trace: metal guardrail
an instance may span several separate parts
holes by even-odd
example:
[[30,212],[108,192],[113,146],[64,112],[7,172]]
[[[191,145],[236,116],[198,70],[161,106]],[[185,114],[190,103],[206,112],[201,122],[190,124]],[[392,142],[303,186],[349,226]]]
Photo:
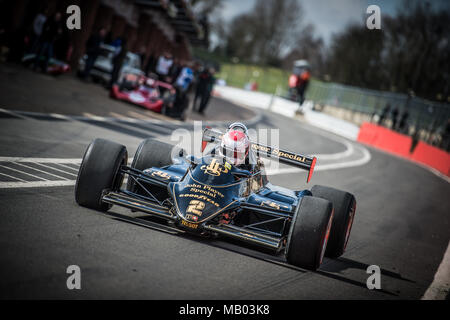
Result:
[[[371,117],[372,121],[391,127],[395,124],[394,129],[403,133],[412,135],[433,145],[441,147],[448,150],[448,133],[446,127],[450,117],[450,104],[435,102],[416,97],[398,93],[379,91],[354,87],[333,83],[323,83],[314,80],[310,82],[309,87],[306,93],[306,98],[324,106],[332,106],[372,116]],[[408,116],[405,125],[400,128],[401,117],[407,110]],[[397,118],[393,121],[393,112],[394,109],[398,109]],[[390,108],[387,113],[385,109],[389,104]],[[385,113],[383,117],[383,110]]]

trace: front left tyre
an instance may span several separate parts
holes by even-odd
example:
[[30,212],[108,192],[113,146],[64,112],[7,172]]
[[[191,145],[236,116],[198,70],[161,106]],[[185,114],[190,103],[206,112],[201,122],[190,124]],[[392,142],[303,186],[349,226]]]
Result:
[[124,178],[120,171],[120,167],[127,164],[128,154],[125,146],[105,139],[95,139],[89,145],[84,155],[78,174],[75,187],[75,199],[78,204],[82,206],[101,211],[107,211],[112,205],[100,201],[105,190],[115,190],[121,187]]

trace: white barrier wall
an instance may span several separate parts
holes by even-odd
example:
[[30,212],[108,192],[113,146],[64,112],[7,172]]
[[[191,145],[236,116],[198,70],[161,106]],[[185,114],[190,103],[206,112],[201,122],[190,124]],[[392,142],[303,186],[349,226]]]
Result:
[[[214,94],[222,98],[241,105],[262,109],[269,110],[273,112],[278,113],[291,118],[295,117],[298,107],[298,103],[279,97],[274,96],[266,93],[250,91],[232,87],[215,85],[214,90]],[[305,101],[302,108],[304,115],[304,119],[309,123],[320,128],[334,133],[352,140],[356,140],[360,128],[356,125],[347,121],[332,117],[332,116],[311,110],[313,105],[312,101]]]

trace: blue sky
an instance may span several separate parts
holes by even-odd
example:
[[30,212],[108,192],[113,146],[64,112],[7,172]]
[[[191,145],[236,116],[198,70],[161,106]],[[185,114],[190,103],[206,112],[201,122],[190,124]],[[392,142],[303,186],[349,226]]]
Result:
[[[332,34],[343,30],[349,23],[356,22],[365,23],[364,17],[366,17],[366,10],[368,6],[374,4],[380,6],[381,16],[381,24],[383,19],[383,14],[394,15],[404,2],[400,0],[297,0],[302,4],[303,11],[304,23],[313,23],[316,29],[316,34],[324,39],[325,43],[329,43]],[[224,0],[224,5],[218,14],[224,19],[228,21],[238,14],[250,11],[254,4],[255,0]],[[438,10],[450,10],[450,1],[446,0],[430,0],[432,7]],[[410,0],[408,3],[415,1],[424,1],[422,0]]]

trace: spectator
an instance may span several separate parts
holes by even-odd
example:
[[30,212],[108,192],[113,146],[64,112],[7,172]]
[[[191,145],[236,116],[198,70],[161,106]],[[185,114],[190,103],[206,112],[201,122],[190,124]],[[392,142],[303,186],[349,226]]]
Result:
[[405,109],[402,115],[399,123],[399,127],[398,128],[400,132],[405,132],[407,129],[407,123],[409,115],[408,111]]
[[168,113],[168,115],[173,115],[181,117],[183,120],[184,111],[188,108],[189,104],[188,96],[187,94],[191,86],[194,76],[191,62],[183,63],[183,67],[179,75],[174,84],[176,91],[176,96],[174,106]]
[[97,34],[95,34],[91,35],[86,44],[86,51],[87,57],[84,70],[82,77],[85,79],[90,75],[91,70],[95,63],[95,62],[101,51],[101,45],[103,42],[106,34],[106,30],[105,28],[101,28]]
[[150,73],[154,73],[155,71],[156,58],[155,58],[153,54],[150,54],[149,59],[148,57],[147,64],[145,66],[145,72],[146,76],[149,76]]
[[[195,97],[194,100],[194,110],[198,111],[199,113],[203,114],[206,108],[210,98],[213,87],[215,82],[215,78],[214,76],[215,72],[215,68],[210,68],[204,70],[199,74]],[[196,102],[199,97],[200,99],[200,104],[197,110]]]
[[[41,35],[40,47],[32,68],[36,68],[36,66],[40,66],[43,72],[47,71],[49,61],[53,56],[53,47],[55,42],[62,34],[63,30],[62,19],[62,15],[60,12],[56,12],[53,17],[49,19],[44,23]],[[43,58],[42,64],[41,61],[39,61]]]
[[6,61],[6,57],[9,50],[8,45],[6,30],[2,25],[0,21],[0,62],[4,62]]
[[44,25],[47,20],[48,10],[46,7],[43,11],[37,14],[33,21],[33,32],[31,42],[31,46],[30,51],[36,54],[39,49],[39,44]]
[[397,107],[393,107],[395,108],[393,109],[391,114],[392,116],[392,125],[391,129],[394,130],[396,130],[397,120],[399,112]]
[[[33,70],[39,65],[43,72],[47,72],[48,64],[49,60],[53,57],[53,46],[55,42],[62,34],[62,27],[63,29],[62,21],[62,17],[61,12],[56,12],[53,17],[47,20],[42,28],[41,39],[40,44],[39,51],[33,64]],[[43,61],[41,62],[42,57]]]
[[379,119],[378,123],[379,125],[383,125],[384,120],[387,116],[390,110],[390,105],[391,104],[387,103],[383,110],[382,111],[382,112]]
[[140,59],[141,65],[142,70],[144,67],[145,62],[147,58],[146,49],[147,48],[143,45],[142,45],[139,50],[139,52],[138,54]]
[[181,70],[174,84],[176,88],[186,94],[188,90],[189,90],[194,77],[193,71],[192,68],[192,64],[189,62],[185,63]]
[[156,74],[158,75],[158,79],[161,81],[170,82],[170,79],[166,79],[171,75],[169,73],[173,63],[173,60],[171,55],[169,52],[165,52],[162,56],[160,56],[157,62],[156,69]]
[[173,63],[170,69],[169,74],[170,78],[173,79],[173,82],[177,79],[180,74],[181,71],[183,67],[179,61],[179,60],[175,58]]
[[443,133],[440,147],[444,150],[448,152],[450,152],[450,119],[448,119]]
[[120,71],[122,68],[125,59],[127,54],[127,42],[125,38],[121,38],[121,46],[119,52],[114,56],[113,61],[113,69],[111,74],[111,78],[109,86],[111,88],[116,81],[119,79]]

